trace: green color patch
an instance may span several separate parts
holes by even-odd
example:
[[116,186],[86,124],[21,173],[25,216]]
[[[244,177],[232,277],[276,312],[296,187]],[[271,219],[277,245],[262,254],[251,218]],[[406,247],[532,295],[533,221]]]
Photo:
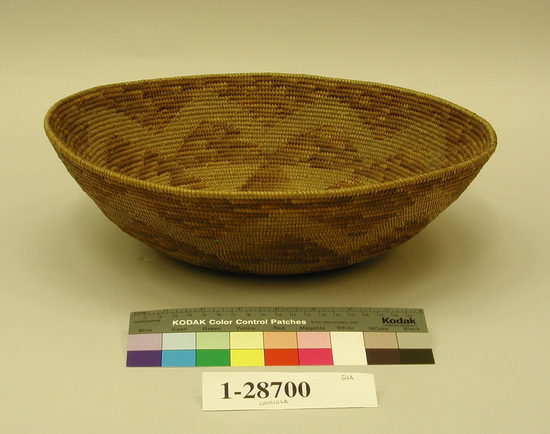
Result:
[[229,332],[200,332],[196,334],[196,349],[229,349]]
[[196,366],[230,366],[230,351],[227,349],[200,349],[196,351]]

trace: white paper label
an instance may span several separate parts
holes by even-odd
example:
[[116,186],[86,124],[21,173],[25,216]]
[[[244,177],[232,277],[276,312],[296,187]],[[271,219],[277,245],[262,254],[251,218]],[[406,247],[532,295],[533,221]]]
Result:
[[254,410],[324,408],[363,407],[378,407],[374,378],[372,374],[365,373],[325,372],[306,372],[302,373],[274,372],[203,372],[202,382],[203,402],[203,410],[209,411],[228,410]]

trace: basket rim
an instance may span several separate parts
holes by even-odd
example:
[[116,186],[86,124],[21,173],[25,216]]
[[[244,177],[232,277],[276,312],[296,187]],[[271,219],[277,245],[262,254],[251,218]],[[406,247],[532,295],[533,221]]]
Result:
[[[44,119],[44,130],[55,149],[66,157],[74,164],[113,182],[163,194],[170,194],[181,198],[230,199],[256,200],[261,199],[319,199],[361,195],[395,189],[402,189],[409,185],[429,182],[451,176],[456,173],[483,166],[497,149],[497,135],[490,123],[475,113],[457,104],[430,94],[398,86],[376,82],[328,77],[306,74],[261,72],[253,73],[228,73],[179,76],[128,81],[96,86],[74,93],[58,101],[48,110]],[[78,98],[112,88],[125,85],[154,84],[168,84],[181,79],[201,79],[247,77],[269,77],[302,78],[329,81],[352,85],[366,85],[399,92],[420,98],[433,101],[459,111],[477,122],[484,128],[490,139],[488,149],[474,157],[451,166],[385,182],[322,190],[243,191],[209,190],[201,190],[163,184],[142,180],[116,172],[94,163],[89,162],[72,151],[54,131],[51,122],[54,113],[62,106]]]

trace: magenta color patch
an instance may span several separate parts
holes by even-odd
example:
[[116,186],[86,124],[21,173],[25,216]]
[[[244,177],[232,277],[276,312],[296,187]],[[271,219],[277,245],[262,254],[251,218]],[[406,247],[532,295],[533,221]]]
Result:
[[297,332],[297,338],[298,348],[331,348],[330,332]]
[[311,366],[322,365],[333,365],[332,350],[329,348],[307,348],[305,349],[298,349],[298,355],[299,365],[303,366],[307,365]]

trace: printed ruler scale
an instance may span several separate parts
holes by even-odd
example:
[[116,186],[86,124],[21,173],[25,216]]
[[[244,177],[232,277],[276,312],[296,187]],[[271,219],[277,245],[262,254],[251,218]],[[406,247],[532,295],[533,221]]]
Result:
[[138,367],[152,366],[177,367],[234,366],[309,366],[338,365],[343,366],[399,364],[433,364],[434,360],[423,309],[393,308],[355,308],[335,307],[331,308],[295,307],[210,307],[206,308],[189,308],[134,312],[130,316],[127,359],[127,366]]

